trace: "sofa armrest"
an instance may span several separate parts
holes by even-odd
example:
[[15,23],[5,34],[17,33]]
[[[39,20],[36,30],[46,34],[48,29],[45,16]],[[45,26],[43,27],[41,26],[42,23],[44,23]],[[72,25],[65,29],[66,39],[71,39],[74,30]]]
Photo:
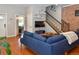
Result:
[[63,55],[65,51],[69,50],[69,49],[73,48],[73,45],[69,45],[66,39],[64,39],[58,42],[54,43],[51,44],[52,50],[52,54],[59,54]]
[[27,46],[29,46],[27,47],[34,51],[38,53],[39,54],[45,55],[48,54],[46,55],[51,54],[51,48],[50,44],[47,43],[37,39],[27,36],[28,37],[22,38],[21,43]]
[[46,55],[51,54],[51,48],[50,44],[47,43],[36,39],[32,39],[30,43],[26,45],[29,45],[29,49],[30,48],[34,51],[35,51],[39,54],[45,55],[48,54]]

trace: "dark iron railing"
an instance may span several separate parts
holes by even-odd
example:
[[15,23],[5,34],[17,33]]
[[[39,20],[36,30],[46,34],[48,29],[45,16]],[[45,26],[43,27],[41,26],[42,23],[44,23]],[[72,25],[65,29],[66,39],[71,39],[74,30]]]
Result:
[[[65,32],[70,30],[70,24],[63,20],[60,21],[62,22],[60,22],[48,12],[46,11],[45,10],[46,14],[46,22],[55,30],[58,34],[62,32]],[[60,28],[56,28],[59,26],[55,26],[54,22],[57,24],[61,25],[61,30],[58,29]],[[49,17],[50,15],[50,19]]]

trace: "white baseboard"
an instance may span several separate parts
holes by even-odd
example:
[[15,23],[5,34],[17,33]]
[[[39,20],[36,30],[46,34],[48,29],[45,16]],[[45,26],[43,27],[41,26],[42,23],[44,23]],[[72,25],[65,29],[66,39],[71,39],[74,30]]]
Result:
[[15,37],[17,35],[8,35],[10,36],[6,36],[9,37]]

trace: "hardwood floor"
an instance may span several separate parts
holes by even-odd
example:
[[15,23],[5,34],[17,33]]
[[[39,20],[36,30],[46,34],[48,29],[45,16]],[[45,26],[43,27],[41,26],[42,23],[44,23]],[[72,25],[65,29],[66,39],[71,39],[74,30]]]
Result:
[[19,37],[14,37],[10,38],[7,38],[8,42],[10,43],[12,55],[34,55],[36,53],[34,53],[30,50],[28,48],[24,47],[21,49],[21,46],[19,46],[18,41]]
[[[10,44],[11,47],[12,55],[35,55],[35,53],[28,49],[29,48],[23,47],[22,50],[18,43],[18,41],[19,37],[10,37],[12,38],[7,38],[7,40]],[[77,47],[71,50],[66,54],[70,55],[79,55],[79,44]]]
[[77,45],[74,49],[70,50],[68,54],[71,55],[79,55],[79,45]]

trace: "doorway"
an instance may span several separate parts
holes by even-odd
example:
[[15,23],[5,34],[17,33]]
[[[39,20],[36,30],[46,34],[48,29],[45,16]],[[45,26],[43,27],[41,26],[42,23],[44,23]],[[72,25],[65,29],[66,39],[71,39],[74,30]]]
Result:
[[16,16],[17,24],[17,35],[19,35],[20,36],[24,30],[24,23],[25,19],[24,16]]
[[6,37],[6,14],[0,14],[0,37]]

